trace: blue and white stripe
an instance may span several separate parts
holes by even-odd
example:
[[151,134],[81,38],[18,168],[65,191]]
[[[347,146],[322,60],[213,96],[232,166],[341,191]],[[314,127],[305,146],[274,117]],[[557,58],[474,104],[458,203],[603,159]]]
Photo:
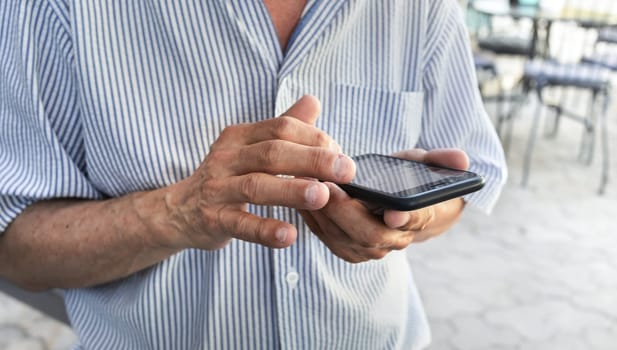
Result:
[[[285,54],[281,51],[268,13],[261,0],[151,1],[76,0],[0,1],[0,233],[30,203],[47,198],[74,197],[94,200],[172,184],[192,174],[225,125],[268,119],[282,112],[303,94],[310,93],[322,99],[323,113],[317,123],[341,144],[347,154],[388,153],[409,148],[461,147],[470,154],[473,169],[488,179],[484,190],[467,197],[469,203],[487,211],[494,205],[506,175],[502,151],[477,92],[469,45],[459,9],[455,0],[311,0]],[[382,260],[355,265],[339,260],[306,228],[297,212],[284,208],[250,207],[256,213],[286,220],[299,227],[298,242],[286,250],[272,250],[236,240],[220,251],[187,250],[128,278],[94,288],[67,290],[66,301],[71,321],[83,349],[415,349],[427,345],[430,335],[405,252],[394,252]]]

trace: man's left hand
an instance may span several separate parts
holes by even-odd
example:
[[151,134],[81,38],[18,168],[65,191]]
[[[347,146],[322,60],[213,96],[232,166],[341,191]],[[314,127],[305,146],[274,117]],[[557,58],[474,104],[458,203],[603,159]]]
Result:
[[[385,209],[383,217],[375,215],[359,201],[350,197],[334,183],[326,183],[330,191],[330,198],[328,204],[320,210],[312,211],[300,210],[305,221],[311,229],[334,254],[349,262],[355,263],[384,258],[390,251],[405,249],[410,243],[423,241],[443,233],[457,221],[464,207],[464,202],[461,197],[416,210],[404,212]],[[412,149],[394,154],[393,156],[456,169],[467,170],[469,163],[467,155],[462,151],[454,149],[442,149],[427,151],[419,149]]]

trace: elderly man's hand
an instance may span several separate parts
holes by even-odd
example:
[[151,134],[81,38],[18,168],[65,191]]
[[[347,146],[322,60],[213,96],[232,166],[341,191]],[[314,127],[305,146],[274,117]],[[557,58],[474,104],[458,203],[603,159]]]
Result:
[[[385,211],[383,217],[375,216],[359,201],[349,197],[343,190],[333,183],[326,183],[330,191],[330,199],[327,205],[319,210],[301,210],[302,215],[311,229],[330,249],[334,254],[347,261],[355,263],[375,259],[381,259],[391,251],[404,249],[413,242],[420,242],[444,232],[457,220],[464,206],[463,198],[457,198],[418,210],[405,212],[390,210]],[[449,149],[433,150],[428,152],[418,149],[412,149],[394,154],[396,157],[464,170],[468,169],[469,161],[467,155],[459,150]]]
[[[169,235],[161,238],[162,244],[179,249],[191,247],[206,249],[220,249],[233,238],[254,242],[277,248],[289,246],[294,242],[297,234],[296,228],[290,224],[273,219],[259,217],[246,212],[247,204],[277,205],[300,209],[315,210],[322,208],[328,201],[330,193],[325,184],[306,178],[318,178],[323,180],[343,183],[351,181],[355,174],[355,165],[351,159],[341,154],[338,145],[324,132],[313,126],[320,112],[319,100],[311,96],[305,96],[298,101],[283,116],[251,124],[244,124],[227,127],[212,146],[209,154],[195,173],[172,188],[165,200],[171,214]],[[285,178],[276,174],[292,175]]]

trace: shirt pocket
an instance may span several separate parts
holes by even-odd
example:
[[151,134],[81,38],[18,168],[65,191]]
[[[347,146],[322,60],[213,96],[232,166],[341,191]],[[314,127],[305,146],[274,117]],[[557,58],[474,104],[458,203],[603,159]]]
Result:
[[323,105],[322,117],[318,121],[318,125],[332,136],[341,146],[347,155],[356,155],[366,153],[373,153],[390,154],[397,151],[412,148],[416,145],[420,134],[421,127],[424,93],[412,91],[389,91],[366,87],[340,84],[334,84],[327,95],[322,97]]

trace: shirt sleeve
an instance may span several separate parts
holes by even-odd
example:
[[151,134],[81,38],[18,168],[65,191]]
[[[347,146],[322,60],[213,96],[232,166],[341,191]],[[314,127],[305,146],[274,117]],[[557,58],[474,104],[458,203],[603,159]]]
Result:
[[72,43],[68,20],[68,9],[50,1],[0,1],[0,234],[29,205],[40,200],[54,198],[99,198],[103,197],[87,179],[85,152],[83,143],[79,104],[75,84]]
[[426,56],[423,79],[423,87],[425,94],[421,136],[417,146],[425,149],[446,148],[460,148],[470,156],[470,170],[485,177],[486,183],[483,189],[464,197],[469,204],[488,214],[494,206],[500,194],[507,177],[507,169],[503,149],[492,124],[484,108],[477,85],[477,81],[468,34],[464,22],[461,9],[455,0],[431,0],[431,7],[428,14],[428,26],[425,51]]

